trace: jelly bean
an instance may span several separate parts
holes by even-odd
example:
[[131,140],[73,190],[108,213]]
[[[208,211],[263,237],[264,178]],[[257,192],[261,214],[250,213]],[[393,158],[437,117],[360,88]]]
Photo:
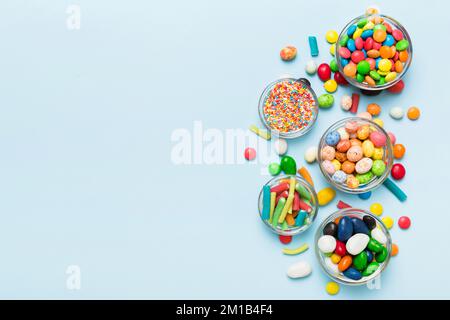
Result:
[[363,158],[363,152],[361,147],[359,146],[352,146],[347,152],[347,159],[352,162],[356,162]]
[[374,228],[371,232],[371,237],[376,240],[380,243],[382,244],[386,244],[387,242],[387,238],[383,231],[382,230],[378,228]]
[[401,229],[408,229],[411,225],[411,221],[409,217],[405,216],[401,216],[398,221],[398,224]]
[[305,151],[304,158],[307,163],[312,163],[316,161],[317,154],[318,152],[318,148],[315,146],[311,146]]
[[388,132],[388,135],[392,144],[395,145],[396,140],[396,136],[391,132]]
[[333,200],[336,194],[335,190],[329,187],[326,187],[318,192],[317,195],[319,205],[322,206],[326,205]]
[[333,59],[331,60],[329,65],[332,72],[336,72],[340,69],[339,68],[337,64],[336,59]]
[[319,107],[324,108],[330,108],[334,103],[334,99],[333,95],[329,94],[322,94],[322,95],[318,97],[318,99]]
[[332,43],[332,44],[337,42],[339,36],[338,34],[335,30],[331,30],[327,32],[326,33],[326,38],[327,42]]
[[364,46],[364,40],[362,38],[359,38],[355,39],[355,46],[357,50],[362,50]]
[[349,77],[354,77],[356,75],[357,69],[355,64],[353,63],[348,63],[343,69],[344,74]]
[[379,263],[383,263],[386,259],[388,256],[388,252],[386,248],[386,247],[383,246],[380,252],[375,255],[375,260]]
[[372,180],[374,175],[372,175],[374,174],[370,171],[363,174],[359,174],[359,173],[355,176],[358,181],[360,185],[364,185],[368,183]]
[[402,31],[398,29],[392,31],[392,35],[395,40],[398,41],[402,40],[404,36],[403,35]]
[[370,263],[362,273],[363,276],[366,277],[372,275],[379,267],[379,263],[374,261]]
[[372,156],[373,159],[376,160],[381,160],[383,158],[384,152],[382,148],[374,148],[374,152]]
[[363,60],[364,61],[359,61],[357,65],[357,70],[359,74],[364,75],[368,74],[370,71],[370,65],[367,61]]
[[402,118],[403,118],[404,113],[402,108],[400,107],[394,107],[390,109],[390,113],[389,113],[391,117],[398,120]]
[[284,139],[276,139],[274,143],[274,148],[276,152],[278,155],[282,155],[286,154],[288,148],[287,141]]
[[285,244],[289,244],[292,240],[292,236],[279,235],[279,239],[281,243]]
[[404,156],[406,149],[403,144],[395,144],[393,148],[394,156],[396,159],[400,159]]
[[359,181],[356,177],[352,175],[349,175],[348,174],[346,183],[349,188],[354,189],[358,188],[359,186]]
[[353,234],[353,225],[350,218],[346,216],[339,221],[338,228],[337,236],[338,240],[345,242],[349,239],[350,239]]
[[311,266],[308,262],[304,261],[302,261],[294,264],[289,267],[287,273],[288,277],[295,279],[305,277],[311,274],[312,270]]
[[280,163],[281,168],[284,173],[292,175],[295,175],[296,173],[297,168],[295,160],[292,157],[288,156],[283,156]]
[[372,157],[375,148],[373,142],[369,140],[365,140],[362,144],[363,155],[366,157]]
[[352,38],[355,40],[360,37],[361,37],[363,30],[361,28],[357,28],[355,32],[353,34]]
[[349,268],[352,264],[353,260],[351,256],[349,255],[345,255],[347,256],[342,257],[338,265],[338,270],[342,272],[343,272]]
[[256,150],[253,148],[249,147],[244,150],[244,156],[246,160],[250,161],[255,159],[256,157]]
[[378,253],[382,251],[382,248],[384,248],[378,241],[372,238],[371,237],[367,245],[367,248],[371,251],[375,253]]
[[362,276],[361,272],[360,272],[354,268],[350,268],[343,272],[343,273],[346,277],[356,281],[361,279],[362,277]]
[[356,172],[360,174],[363,174],[367,172],[372,169],[373,160],[369,158],[365,157],[367,158],[363,158],[356,163],[355,168]]
[[333,254],[332,254],[330,258],[331,260],[334,264],[338,264],[340,262],[341,258],[341,256],[335,253]]
[[335,154],[336,152],[334,148],[330,146],[325,146],[321,151],[321,158],[324,160],[328,160],[330,161],[334,159],[335,158]]
[[358,197],[363,200],[366,200],[370,198],[372,194],[372,192],[370,191],[367,192],[358,194]]
[[345,47],[340,47],[339,52],[340,57],[347,59],[351,57],[351,53],[349,49]]
[[324,84],[324,88],[327,92],[331,93],[334,93],[337,89],[338,84],[337,83],[334,79],[329,79],[331,80],[327,80]]
[[279,164],[277,163],[271,163],[270,165],[269,163],[268,170],[270,175],[275,176],[281,173],[281,168]]
[[374,145],[377,148],[385,146],[386,144],[387,139],[385,134],[384,134],[379,131],[375,131],[371,133],[369,138],[370,140]]
[[342,242],[338,240],[336,242],[336,247],[334,253],[342,257],[343,256],[345,256],[347,252],[345,243]]
[[363,216],[363,220],[369,230],[373,230],[376,226],[376,220],[372,217],[368,215],[364,215],[366,216]]
[[337,232],[338,228],[337,224],[333,222],[330,222],[326,224],[323,230],[323,234],[326,235],[332,236],[333,237],[337,237]]
[[296,56],[297,54],[297,49],[293,46],[288,46],[281,49],[280,54],[280,56],[283,61],[289,61],[293,60]]
[[348,140],[342,140],[337,144],[336,148],[338,152],[344,153],[348,151],[349,150],[351,146],[351,142]]
[[357,26],[355,25],[353,25],[349,27],[347,31],[347,35],[350,37],[352,37],[357,28]]
[[330,146],[335,146],[340,140],[340,136],[338,132],[337,131],[333,131],[328,134],[327,135],[325,139],[325,143]]
[[339,72],[337,70],[334,75],[334,80],[335,80],[337,84],[342,85],[347,85],[348,83],[344,76]]
[[371,29],[367,30],[364,30],[361,35],[361,38],[359,38],[354,42],[356,43],[358,39],[363,39],[365,40],[372,37],[373,35],[373,30],[369,30]]
[[310,53],[312,57],[315,57],[319,55],[319,51],[317,43],[317,38],[314,36],[309,36],[308,39],[310,49]]
[[393,227],[394,221],[391,217],[387,216],[385,217],[383,217],[382,220],[383,224],[385,225],[387,229],[391,229]]
[[405,39],[401,39],[403,40],[398,41],[396,45],[396,49],[399,51],[401,51],[406,50],[409,46],[409,42]]
[[391,175],[393,179],[398,180],[403,179],[406,173],[406,171],[403,165],[399,163],[397,163],[393,165],[391,171]]
[[343,47],[347,46],[348,40],[349,40],[349,36],[346,34],[344,34],[341,38],[341,39],[339,43],[341,47]]
[[373,39],[372,37],[368,37],[365,41],[364,45],[364,49],[368,52],[369,51],[373,48]]
[[379,203],[373,203],[370,207],[370,211],[374,214],[378,216],[380,216],[383,212],[383,206]]
[[325,82],[331,78],[331,70],[328,64],[324,63],[323,63],[321,64],[320,64],[317,70],[317,73],[320,79],[321,80]]
[[367,261],[368,263],[372,262],[373,258],[373,255],[371,251],[369,250],[365,250],[365,251],[367,254]]
[[353,232],[357,234],[360,233],[369,235],[370,233],[368,228],[364,221],[358,218],[354,217],[351,219],[353,226]]
[[353,265],[357,270],[362,271],[367,267],[368,261],[368,256],[366,251],[363,251],[354,257],[353,261]]
[[336,247],[336,239],[333,237],[329,235],[324,235],[320,237],[317,244],[320,251],[324,253],[333,253]]
[[334,295],[338,294],[338,293],[340,289],[339,284],[338,284],[335,282],[328,282],[326,286],[326,292],[330,295]]
[[391,247],[391,255],[392,257],[397,255],[399,251],[398,245],[397,245],[393,243]]
[[313,60],[309,60],[311,61],[308,61],[305,67],[305,70],[307,74],[311,75],[315,74],[317,70],[317,66],[315,62]]
[[[357,233],[350,237],[346,243],[346,248],[348,253],[352,255],[357,255],[364,250],[367,246],[369,242],[370,238],[367,234],[361,233]],[[338,230],[338,236],[339,234],[339,228]]]
[[342,170],[337,170],[334,174],[333,173],[332,180],[339,184],[341,184],[345,183],[347,178],[347,174],[343,171]]
[[[341,163],[345,163],[343,162],[347,161],[347,157],[345,152],[341,152],[337,151],[336,153],[335,151],[335,159],[339,161]],[[342,166],[341,164],[341,168],[342,170]]]
[[410,107],[407,112],[407,117],[411,120],[417,120],[420,116],[420,109],[416,107]]

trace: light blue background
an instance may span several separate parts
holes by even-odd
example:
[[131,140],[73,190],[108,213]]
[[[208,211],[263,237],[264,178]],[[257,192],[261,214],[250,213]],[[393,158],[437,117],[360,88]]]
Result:
[[[253,164],[175,166],[171,161],[171,133],[178,128],[193,129],[193,121],[201,120],[205,129],[247,128],[250,123],[259,124],[256,101],[267,83],[287,73],[297,77],[304,76],[304,65],[309,58],[308,35],[317,35],[320,48],[318,63],[332,59],[323,36],[328,29],[340,30],[349,19],[361,14],[372,1],[198,1],[103,1],[11,0],[0,3],[0,258],[0,298],[180,298],[328,299],[324,287],[328,280],[315,261],[312,249],[300,256],[288,257],[281,253],[282,244],[262,224],[256,210],[256,201],[260,187],[269,177],[261,175],[261,166]],[[450,114],[448,103],[449,67],[446,55],[450,50],[446,32],[450,27],[447,2],[443,1],[375,1],[383,12],[400,20],[409,31],[414,44],[414,61],[405,79],[406,88],[401,95],[383,95],[375,98],[361,97],[360,109],[375,101],[383,107],[382,118],[386,125],[408,149],[402,163],[407,167],[407,177],[399,183],[409,196],[407,203],[401,203],[382,187],[367,201],[338,193],[337,198],[367,209],[373,201],[384,203],[385,214],[397,218],[402,215],[410,216],[413,224],[409,232],[393,227],[392,234],[401,251],[383,275],[380,290],[344,287],[336,299],[450,298],[448,191],[449,170],[448,121]],[[329,111],[321,111],[316,127],[305,137],[289,143],[289,153],[302,165],[305,148],[316,144],[323,131],[333,122],[347,115],[337,104]],[[388,116],[389,108],[397,105],[406,108],[414,104],[422,109],[422,117],[416,123],[406,119],[396,122]],[[294,282],[286,277],[287,267],[298,260],[308,260],[313,266],[313,275]],[[71,31],[66,28],[66,7],[73,3],[81,7],[81,31]],[[312,238],[317,224],[336,209],[334,203],[320,210],[316,225],[292,243],[293,247],[306,242],[313,246]],[[77,264],[81,269],[81,291],[66,289],[66,267]],[[297,60],[284,64],[278,57],[280,48],[290,43],[299,49]],[[309,166],[318,189],[327,186],[316,166]],[[312,83],[318,95],[323,92],[320,81],[314,76]],[[337,101],[352,89],[340,87],[335,95]]]

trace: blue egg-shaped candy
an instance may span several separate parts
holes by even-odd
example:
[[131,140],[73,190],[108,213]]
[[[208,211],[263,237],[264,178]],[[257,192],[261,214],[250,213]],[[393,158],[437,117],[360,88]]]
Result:
[[366,234],[370,236],[370,232],[364,221],[358,218],[354,217],[355,218],[351,218],[351,219],[353,226],[353,234],[360,233]]
[[347,34],[350,38],[353,35],[357,28],[357,26],[355,25],[353,25],[349,27],[347,31]]
[[353,224],[350,218],[345,216],[340,219],[338,226],[338,233],[337,231],[338,240],[345,242],[353,235]]
[[367,30],[366,30],[362,32],[361,37],[361,38],[365,40],[366,39],[373,36],[373,30],[371,29]]
[[336,131],[331,131],[333,132],[328,133],[325,139],[325,143],[330,146],[336,146],[340,140],[340,134]]
[[339,170],[335,172],[332,177],[332,180],[340,184],[345,183],[347,179],[347,175],[344,171],[340,170]]
[[365,58],[367,58],[367,53],[365,49],[360,50],[363,52]]
[[352,267],[343,272],[344,275],[349,278],[353,280],[360,280],[362,277],[362,273],[357,270],[354,268]]
[[367,192],[359,194],[358,195],[359,198],[363,200],[366,200],[370,198],[372,194],[372,192],[370,191]]
[[369,250],[365,250],[367,254],[367,260],[368,264],[372,262],[373,260],[373,253]]
[[378,65],[381,59],[381,57],[379,57],[375,59],[375,65],[376,69],[378,69]]
[[393,36],[389,34],[388,34],[384,42],[383,41],[383,46],[391,46],[395,44],[395,40]]
[[340,59],[342,67],[344,67],[349,63],[349,59],[342,58]]
[[356,50],[356,48],[355,41],[353,39],[349,39],[347,43],[347,48],[352,52]]

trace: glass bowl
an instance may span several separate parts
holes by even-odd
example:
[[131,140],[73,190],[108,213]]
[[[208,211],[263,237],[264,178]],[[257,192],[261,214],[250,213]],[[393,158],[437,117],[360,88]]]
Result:
[[[279,79],[268,84],[262,93],[259,100],[258,108],[260,119],[268,130],[282,138],[290,139],[299,137],[304,135],[310,131],[317,119],[318,111],[318,101],[316,95],[307,79],[298,79],[288,77]],[[297,104],[293,106],[287,106],[280,102],[288,100],[285,98],[293,98]],[[307,113],[308,117],[304,118]]]
[[[362,285],[367,283],[381,274],[386,268],[389,262],[392,248],[392,240],[389,232],[380,219],[371,213],[361,209],[353,208],[346,208],[333,213],[324,220],[319,227],[315,235],[315,254],[324,272],[333,280],[342,284],[349,285]],[[351,279],[345,276],[337,267],[328,256],[321,251],[318,246],[318,240],[322,237],[324,228],[328,223],[337,221],[336,220],[345,216],[352,218],[357,218],[361,219],[365,216],[370,216],[376,225],[375,229],[378,228],[377,234],[384,233],[385,237],[385,243],[381,245],[385,248],[387,255],[384,261],[380,262],[378,267],[372,274],[365,276],[358,280]],[[376,262],[376,254],[372,252],[373,260],[366,263],[368,264],[374,261]],[[351,267],[355,267],[353,263],[353,257]],[[362,251],[367,251],[367,248]]]
[[[393,164],[393,155],[391,139],[390,138],[386,131],[373,121],[358,117],[352,117],[348,118],[345,118],[335,123],[328,128],[320,140],[317,157],[320,169],[328,182],[335,188],[347,193],[355,194],[364,193],[374,189],[381,185],[388,177]],[[362,177],[359,174],[353,175],[354,172],[350,173],[350,170],[338,170],[343,172],[342,177],[345,177],[345,182],[339,182],[333,178],[333,174],[328,172],[325,167],[324,156],[322,150],[327,146],[326,139],[328,135],[333,132],[345,131],[345,127],[347,123],[353,123],[353,122],[360,126],[368,126],[370,131],[370,132],[379,131],[386,141],[385,146],[378,148],[374,148],[379,151],[378,156],[382,152],[382,156],[375,157],[375,150],[373,156],[372,163],[376,160],[382,160],[385,165],[385,171],[380,175],[373,174],[369,181],[363,181]],[[347,185],[347,180],[351,175],[358,179],[359,183],[358,187],[352,188]],[[361,143],[361,139],[353,138],[351,134],[349,140],[352,145]],[[346,161],[337,160],[342,164],[345,162],[351,162],[352,164],[345,163],[346,167],[358,164],[359,161],[356,162]],[[345,151],[343,152],[339,152],[340,156],[345,153],[345,160],[349,152]],[[333,147],[337,156],[339,145]],[[368,153],[367,156],[363,154],[363,159],[367,159],[369,155]],[[372,173],[372,169],[368,171]]]
[[[377,91],[389,88],[399,82],[409,69],[413,55],[413,51],[411,39],[406,29],[396,20],[388,16],[380,14],[370,15],[371,16],[362,15],[352,20],[344,27],[339,36],[336,46],[336,61],[340,72],[350,84],[360,89],[371,91]],[[370,85],[366,82],[358,82],[355,78],[344,75],[344,59],[342,61],[339,53],[343,43],[345,43],[345,39],[348,37],[347,32],[350,27],[356,26],[358,22],[363,19],[367,19],[372,22],[376,19],[382,19],[392,27],[392,30],[399,30],[403,35],[403,39],[407,40],[409,44],[406,50],[407,54],[407,59],[403,63],[403,67],[401,71],[397,73],[397,75],[394,80],[384,83],[375,83],[375,85]]]
[[[315,220],[318,210],[318,204],[317,195],[312,186],[300,176],[296,175],[281,175],[273,178],[266,183],[261,190],[258,200],[258,206],[259,214],[264,224],[270,228],[274,232],[280,235],[291,236],[300,234],[309,228]],[[302,197],[299,198],[310,207],[310,211],[308,214],[303,208],[296,213],[294,210],[292,216],[295,220],[295,225],[288,225],[287,218],[283,224],[277,223],[272,223],[272,217],[265,219],[264,215],[263,217],[264,187],[269,186],[271,189],[283,183],[290,183],[291,179],[295,180],[295,185],[299,187],[304,192],[309,195],[309,201]],[[300,217],[304,217],[303,223],[299,221]],[[277,192],[276,194],[277,198],[282,192]],[[296,196],[300,194],[295,190]],[[275,213],[271,216],[275,217]]]

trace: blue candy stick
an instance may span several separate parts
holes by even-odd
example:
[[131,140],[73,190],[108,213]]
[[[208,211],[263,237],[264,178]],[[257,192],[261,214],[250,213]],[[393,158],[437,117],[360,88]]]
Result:
[[309,36],[308,38],[310,49],[310,53],[312,57],[315,57],[319,55],[319,51],[317,43],[317,40],[315,36]]
[[266,185],[263,188],[263,202],[262,217],[264,220],[268,220],[270,217],[270,205],[271,199],[270,190],[270,186]]
[[388,178],[384,181],[383,185],[390,191],[402,202],[403,202],[407,199],[407,195],[390,179]]

